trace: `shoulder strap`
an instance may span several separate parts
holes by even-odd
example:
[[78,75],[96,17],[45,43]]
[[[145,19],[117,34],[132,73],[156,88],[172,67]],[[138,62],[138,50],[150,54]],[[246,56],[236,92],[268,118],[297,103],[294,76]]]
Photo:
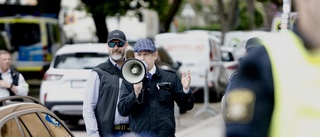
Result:
[[12,69],[11,70],[11,75],[13,82],[12,80],[12,84],[17,86],[19,83],[18,84],[19,78],[20,73]]
[[[12,84],[16,86],[18,86],[19,82],[18,84],[19,78],[20,73],[16,71],[14,71],[14,70],[10,68],[11,70]],[[10,88],[6,89],[9,91],[10,95],[11,96],[15,96],[15,94]],[[18,101],[23,102],[23,100],[21,99],[13,99],[10,101]]]

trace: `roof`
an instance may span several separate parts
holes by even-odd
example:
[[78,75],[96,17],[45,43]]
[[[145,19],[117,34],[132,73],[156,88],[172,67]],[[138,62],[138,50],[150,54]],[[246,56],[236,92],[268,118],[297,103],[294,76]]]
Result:
[[158,39],[156,40],[163,39],[175,39],[180,38],[188,40],[189,39],[208,39],[210,36],[210,34],[201,32],[190,32],[186,33],[162,33],[158,34],[155,36],[155,40]]
[[[0,122],[2,118],[11,113],[13,113],[19,111],[30,109],[38,110],[49,111],[47,108],[36,99],[32,97],[28,96],[11,96],[7,97],[4,97],[0,99]],[[12,102],[8,101],[11,99],[24,99],[24,102]]]
[[11,113],[17,112],[20,111],[24,111],[30,109],[28,110],[34,109],[32,110],[44,111],[48,112],[49,110],[45,107],[39,104],[31,103],[16,103],[18,104],[13,104],[5,106],[0,107],[0,112],[1,110],[0,117],[0,123],[4,117]]
[[57,55],[62,54],[72,53],[77,52],[92,52],[103,53],[107,53],[108,55],[108,47],[106,43],[79,43],[81,44],[77,44],[65,45],[59,49],[56,53]]

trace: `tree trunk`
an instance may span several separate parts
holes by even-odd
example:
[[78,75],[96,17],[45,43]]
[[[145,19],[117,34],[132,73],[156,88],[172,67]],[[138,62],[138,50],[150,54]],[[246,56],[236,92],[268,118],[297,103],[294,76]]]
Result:
[[163,22],[161,19],[160,24],[160,33],[167,32],[169,31],[170,25],[174,17],[178,11],[180,4],[181,6],[182,0],[173,0],[172,6],[170,6],[170,9],[167,16],[164,16],[167,18],[164,18]]
[[219,9],[218,7],[219,18],[220,16],[221,29],[222,33],[226,32],[228,28],[227,27],[228,25],[226,24],[227,22],[226,18],[224,13],[225,11],[224,5],[222,0],[217,0],[218,5]]
[[235,20],[235,16],[238,0],[232,0],[231,2],[230,11],[225,11],[223,0],[217,0],[219,9],[218,8],[219,17],[220,15],[221,30],[222,34],[221,39],[221,44],[224,44],[224,37],[225,33],[229,31],[232,27],[234,24]]
[[106,22],[106,15],[101,14],[99,15],[93,15],[93,19],[96,27],[96,34],[99,40],[97,41],[100,43],[105,43],[107,42],[108,30]]
[[252,0],[247,0],[247,10],[249,17],[249,22],[248,20],[249,25],[247,26],[249,26],[249,30],[251,30],[255,29],[255,17],[254,2],[256,1]]

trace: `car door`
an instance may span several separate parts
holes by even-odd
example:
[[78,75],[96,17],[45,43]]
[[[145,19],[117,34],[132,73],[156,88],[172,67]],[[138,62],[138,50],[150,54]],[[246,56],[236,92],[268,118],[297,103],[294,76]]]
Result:
[[1,131],[1,137],[71,137],[73,136],[71,132],[65,125],[61,123],[61,121],[57,119],[57,117],[51,114],[44,112],[30,112],[27,111],[23,112],[16,112],[9,116],[5,122],[0,123]]

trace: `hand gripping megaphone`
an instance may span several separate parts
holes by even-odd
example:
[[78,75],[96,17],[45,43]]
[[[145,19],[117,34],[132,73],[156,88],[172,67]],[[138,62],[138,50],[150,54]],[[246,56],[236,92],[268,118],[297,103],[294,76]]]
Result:
[[143,62],[137,59],[131,58],[127,60],[126,60],[122,66],[121,68],[121,72],[124,79],[125,80],[130,83],[133,84],[139,83],[140,82],[146,77],[146,73],[147,67],[146,63]]

